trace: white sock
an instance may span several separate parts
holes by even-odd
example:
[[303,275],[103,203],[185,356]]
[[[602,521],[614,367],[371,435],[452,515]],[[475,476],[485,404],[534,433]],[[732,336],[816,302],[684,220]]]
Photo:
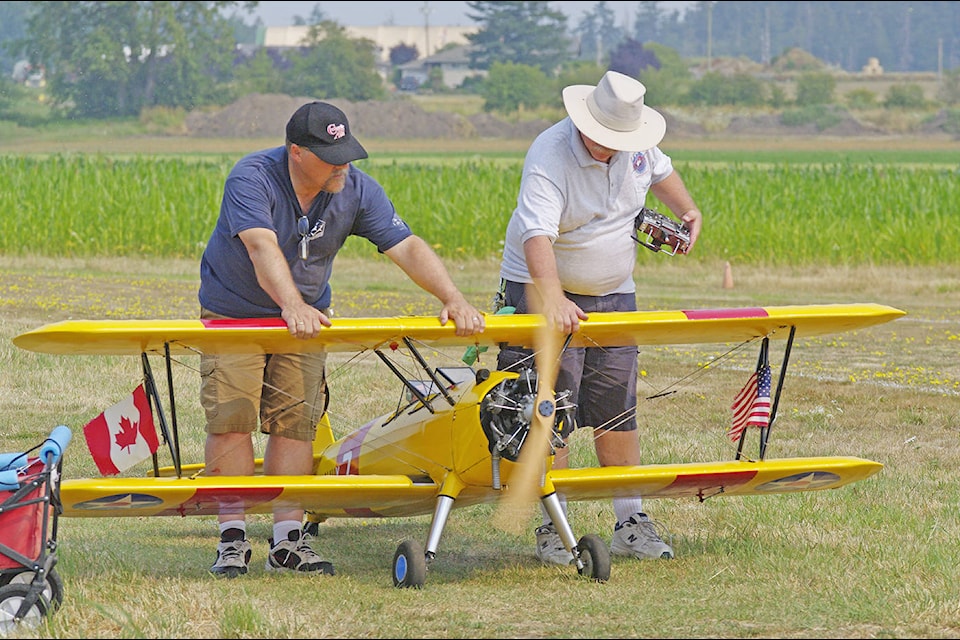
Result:
[[628,519],[635,514],[643,512],[642,505],[642,498],[638,497],[630,498],[613,498],[613,504],[616,518],[618,523],[621,523]]
[[294,530],[301,531],[301,525],[300,521],[290,520],[283,521],[275,522],[273,528],[273,539],[275,544],[289,539],[288,534]]

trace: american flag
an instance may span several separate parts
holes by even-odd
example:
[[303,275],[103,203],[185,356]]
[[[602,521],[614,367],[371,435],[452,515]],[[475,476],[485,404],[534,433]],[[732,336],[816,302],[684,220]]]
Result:
[[745,385],[737,394],[731,407],[733,414],[732,426],[727,435],[733,441],[737,441],[748,426],[767,427],[769,423],[771,408],[771,370],[769,364],[762,364],[751,376]]

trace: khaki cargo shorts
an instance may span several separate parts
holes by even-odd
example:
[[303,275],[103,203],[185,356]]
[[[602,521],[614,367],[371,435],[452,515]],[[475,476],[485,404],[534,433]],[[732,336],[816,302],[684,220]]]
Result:
[[[206,417],[206,432],[212,434],[235,433],[252,433],[259,426],[261,433],[278,435],[295,440],[313,441],[316,427],[326,408],[328,398],[325,377],[326,352],[303,354],[202,354],[200,364],[201,383],[200,401]],[[224,317],[204,311],[202,318]]]

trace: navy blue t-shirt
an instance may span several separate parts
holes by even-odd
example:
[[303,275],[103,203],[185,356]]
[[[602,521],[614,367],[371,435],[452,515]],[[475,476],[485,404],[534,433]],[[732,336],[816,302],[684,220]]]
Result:
[[199,301],[204,308],[227,317],[277,317],[282,312],[271,297],[259,286],[253,264],[238,233],[251,228],[266,228],[275,232],[296,284],[306,302],[318,309],[328,308],[331,303],[330,277],[335,256],[350,234],[366,238],[382,253],[412,235],[410,228],[399,216],[380,184],[370,176],[351,165],[344,189],[336,194],[322,192],[315,200],[307,214],[310,229],[309,254],[306,260],[301,259],[298,248],[301,237],[298,231],[298,220],[302,213],[289,176],[286,148],[282,146],[246,155],[235,165],[226,179],[219,217],[201,258]]

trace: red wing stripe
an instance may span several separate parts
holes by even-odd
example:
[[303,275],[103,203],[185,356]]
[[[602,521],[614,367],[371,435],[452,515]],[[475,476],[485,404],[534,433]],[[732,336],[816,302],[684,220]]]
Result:
[[767,318],[769,315],[766,309],[757,307],[751,308],[708,309],[698,310],[684,310],[683,313],[691,320],[735,319],[738,318]]
[[286,322],[280,318],[242,318],[238,319],[230,318],[223,318],[221,319],[202,319],[201,321],[205,328],[214,329],[237,329],[260,328],[276,328],[281,327],[286,328]]

